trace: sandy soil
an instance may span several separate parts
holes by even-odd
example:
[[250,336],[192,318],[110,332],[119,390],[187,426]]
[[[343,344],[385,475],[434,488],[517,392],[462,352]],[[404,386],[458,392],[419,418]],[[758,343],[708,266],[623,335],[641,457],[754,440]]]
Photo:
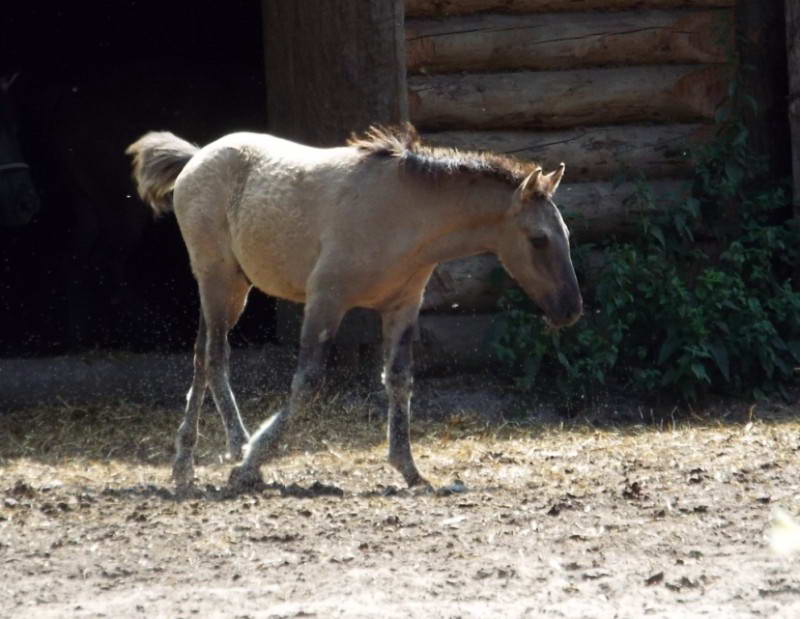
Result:
[[[231,496],[223,488],[229,466],[218,458],[223,446],[218,420],[209,414],[203,423],[196,494],[177,498],[169,481],[171,443],[179,412],[124,404],[96,407],[60,405],[0,415],[0,617],[718,617],[800,617],[800,559],[773,554],[764,538],[776,505],[794,514],[800,511],[799,425],[795,405],[731,403],[702,413],[657,415],[644,408],[587,410],[580,419],[564,424],[542,404],[518,402],[502,387],[478,391],[430,379],[421,383],[414,444],[420,468],[440,489],[429,494],[402,490],[398,475],[385,464],[380,398],[357,396],[326,402],[302,417],[275,462],[263,470],[270,487],[262,493]],[[263,399],[244,403],[249,425],[264,417],[276,403]]]

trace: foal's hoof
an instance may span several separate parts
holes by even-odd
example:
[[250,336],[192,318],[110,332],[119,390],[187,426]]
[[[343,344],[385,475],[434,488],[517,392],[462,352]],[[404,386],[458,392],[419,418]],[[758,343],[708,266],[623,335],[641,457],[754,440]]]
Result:
[[229,445],[224,457],[229,461],[238,462],[242,460],[246,450],[249,440],[249,435],[244,435],[242,438],[232,441]]
[[237,492],[242,492],[255,491],[260,492],[267,488],[265,483],[264,483],[260,473],[257,469],[249,468],[239,465],[232,468],[228,482],[228,488]]
[[177,458],[173,465],[172,474],[172,478],[176,486],[179,490],[193,487],[194,481],[194,466],[191,458]]
[[418,473],[414,473],[413,475],[409,475],[406,479],[407,484],[409,488],[422,493],[434,491],[432,484]]

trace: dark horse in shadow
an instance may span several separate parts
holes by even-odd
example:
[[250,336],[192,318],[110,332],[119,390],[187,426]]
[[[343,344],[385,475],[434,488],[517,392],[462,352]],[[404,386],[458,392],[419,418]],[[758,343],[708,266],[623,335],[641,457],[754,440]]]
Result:
[[34,185],[29,166],[24,159],[19,140],[19,129],[16,112],[10,94],[11,87],[18,76],[14,75],[10,77],[0,77],[0,226],[9,227],[20,226],[29,223],[40,206],[39,197]]

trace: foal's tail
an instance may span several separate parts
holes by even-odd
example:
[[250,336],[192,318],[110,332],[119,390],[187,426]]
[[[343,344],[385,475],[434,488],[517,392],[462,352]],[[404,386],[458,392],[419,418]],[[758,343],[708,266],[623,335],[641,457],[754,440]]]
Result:
[[125,152],[133,157],[133,175],[140,197],[151,206],[157,215],[168,213],[173,209],[172,196],[176,178],[199,148],[169,132],[149,132],[128,147]]

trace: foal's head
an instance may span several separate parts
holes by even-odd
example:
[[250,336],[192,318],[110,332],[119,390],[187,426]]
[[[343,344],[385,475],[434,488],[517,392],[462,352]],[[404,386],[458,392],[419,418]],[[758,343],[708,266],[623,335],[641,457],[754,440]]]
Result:
[[568,230],[552,198],[564,174],[564,164],[551,174],[544,174],[538,166],[494,153],[467,152],[423,145],[413,125],[406,124],[400,127],[371,127],[364,136],[353,135],[347,144],[369,155],[396,158],[407,168],[434,178],[452,177],[461,174],[488,177],[516,186],[512,204],[503,217],[496,252],[507,270],[545,313],[549,322],[557,327],[573,324],[582,314],[582,299],[570,257]]
[[559,211],[552,199],[564,173],[565,167],[563,162],[556,171],[545,175],[540,168],[529,174],[514,193],[513,201],[502,223],[498,253],[500,259],[507,270],[544,312],[548,321],[555,327],[568,326],[577,321],[582,312],[582,298],[570,256],[569,232]]

